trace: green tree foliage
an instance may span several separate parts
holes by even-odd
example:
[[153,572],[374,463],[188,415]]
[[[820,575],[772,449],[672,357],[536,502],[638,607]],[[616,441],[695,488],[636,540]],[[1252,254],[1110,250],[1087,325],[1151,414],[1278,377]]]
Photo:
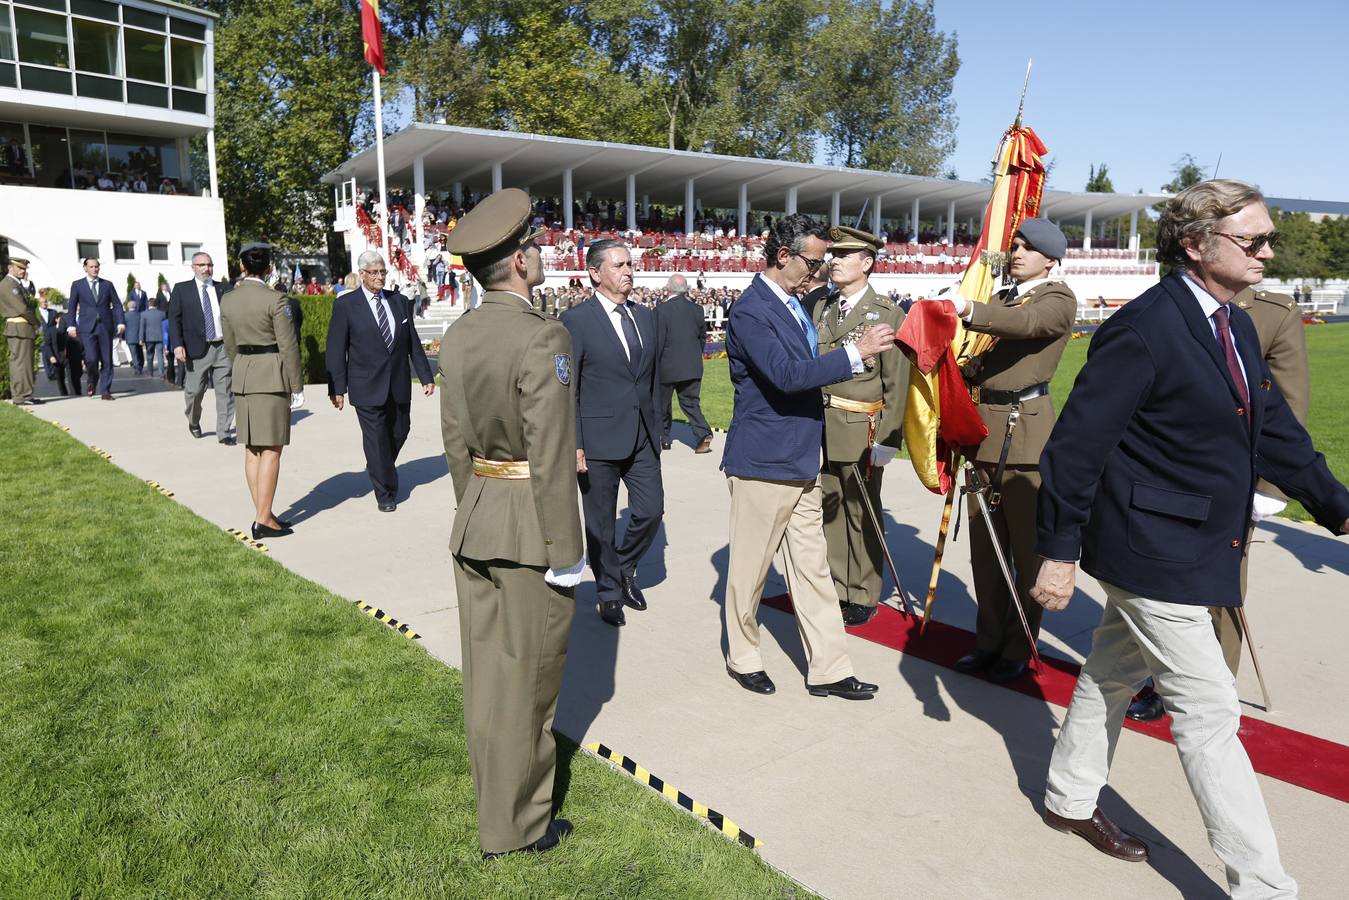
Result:
[[1329,274],[1328,255],[1322,234],[1322,228],[1312,221],[1307,213],[1288,213],[1270,210],[1280,237],[1280,242],[1273,259],[1266,263],[1265,273],[1268,278],[1304,278],[1323,279]]
[[1320,224],[1321,239],[1326,251],[1327,274],[1332,278],[1349,278],[1349,217],[1325,218]]
[[1085,188],[1085,192],[1094,192],[1113,193],[1115,189],[1109,176],[1106,163],[1101,163],[1099,167],[1093,166],[1089,169],[1089,176]]
[[1161,190],[1171,193],[1177,193],[1205,179],[1205,171],[1197,162],[1193,155],[1188,153],[1182,155],[1173,166],[1173,180],[1161,186]]

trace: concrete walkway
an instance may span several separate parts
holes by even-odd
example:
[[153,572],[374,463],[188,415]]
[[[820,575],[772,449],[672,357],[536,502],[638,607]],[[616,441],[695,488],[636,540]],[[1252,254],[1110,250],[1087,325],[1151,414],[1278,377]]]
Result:
[[[651,606],[618,631],[597,619],[592,582],[583,582],[556,727],[577,741],[602,741],[763,840],[762,857],[819,893],[832,898],[949,897],[1217,897],[1224,881],[1171,745],[1125,731],[1103,808],[1154,846],[1149,865],[1117,863],[1039,822],[1045,770],[1063,710],[856,638],[849,642],[859,677],[881,684],[879,698],[867,704],[812,698],[803,689],[804,660],[792,618],[765,608],[765,661],[780,690],[767,699],[742,691],[724,674],[720,604],[727,558],[728,494],[718,467],[721,436],[712,455],[694,456],[686,430],[664,460],[667,507],[664,529],[638,574]],[[266,542],[276,561],[350,599],[372,603],[420,631],[424,648],[452,667],[460,662],[456,601],[446,546],[455,505],[438,432],[438,398],[414,397],[412,433],[399,466],[404,498],[396,514],[378,514],[365,473],[356,417],[331,409],[321,387],[311,385],[283,461],[276,512],[296,524],[295,535]],[[1266,715],[1248,661],[1238,682],[1246,713],[1341,743],[1349,743],[1349,656],[1343,651],[1349,620],[1349,540],[1336,540],[1317,529],[1279,520],[1257,531],[1248,612],[1278,710]],[[72,437],[110,452],[113,464],[175,492],[175,499],[222,528],[247,528],[252,516],[242,472],[242,450],[188,436],[179,393],[123,395],[113,404],[72,397],[33,410],[69,426]],[[1349,871],[1340,837],[1349,829],[1349,805],[1263,776],[1261,780],[1287,866],[1308,897],[1337,896]],[[891,548],[911,593],[925,585],[941,506],[900,459],[889,468],[883,496]],[[1066,658],[1082,659],[1104,595],[1086,576],[1066,612],[1046,616],[1044,642]],[[949,551],[935,616],[967,629],[974,625],[967,546],[963,535]],[[202,426],[215,421],[209,395]]]

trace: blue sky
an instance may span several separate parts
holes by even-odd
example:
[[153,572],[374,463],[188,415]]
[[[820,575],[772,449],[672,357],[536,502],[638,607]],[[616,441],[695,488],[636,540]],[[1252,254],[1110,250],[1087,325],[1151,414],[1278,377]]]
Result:
[[1349,118],[1343,112],[1349,92],[1349,1],[1295,0],[1280,3],[1140,0],[1131,4],[1029,0],[1013,3],[984,0],[935,0],[938,27],[957,36],[961,66],[953,89],[959,120],[957,150],[949,162],[965,180],[984,176],[1000,135],[1013,118],[1028,56],[1035,58],[1024,116],[1057,159],[1050,186],[1063,190],[1082,190],[1091,165],[1105,161],[1117,192],[1153,191],[1172,178],[1171,167],[1183,153],[1192,153],[1209,174],[1222,153],[1219,175],[1254,181],[1270,196],[1349,200]]

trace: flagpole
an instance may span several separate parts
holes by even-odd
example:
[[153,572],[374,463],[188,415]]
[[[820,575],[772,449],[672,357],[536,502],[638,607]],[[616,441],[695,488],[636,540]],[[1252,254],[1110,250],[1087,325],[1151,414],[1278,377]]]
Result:
[[385,166],[383,138],[381,83],[379,69],[373,69],[374,106],[374,127],[376,134],[376,149],[380,214],[379,225],[381,241],[381,252],[385,259],[386,266],[392,271],[394,264],[390,248],[391,244],[388,225],[388,207],[385,176]]

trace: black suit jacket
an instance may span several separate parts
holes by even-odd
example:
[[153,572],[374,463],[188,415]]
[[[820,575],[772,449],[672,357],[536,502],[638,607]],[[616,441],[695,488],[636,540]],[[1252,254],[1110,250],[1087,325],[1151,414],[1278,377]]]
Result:
[[[174,284],[170,298],[168,313],[171,346],[176,347],[183,346],[189,359],[201,359],[208,350],[204,329],[205,325],[196,279]],[[233,288],[229,282],[213,281],[218,302],[223,307],[225,295]],[[217,340],[222,340],[224,335],[217,333]]]
[[427,357],[415,330],[410,301],[399,293],[383,291],[392,313],[393,349],[386,347],[375,316],[371,310],[363,289],[359,287],[336,297],[326,341],[326,363],[330,397],[349,393],[351,404],[358,406],[381,406],[390,400],[405,404],[411,401],[411,377],[413,369],[422,385],[434,383]]
[[703,354],[708,326],[702,307],[688,299],[687,295],[675,295],[656,308],[659,349],[659,378],[662,383],[670,384],[699,379],[703,373]]
[[1049,560],[1080,560],[1085,572],[1147,598],[1185,604],[1232,607],[1241,605],[1240,572],[1256,477],[1262,476],[1304,504],[1322,525],[1336,534],[1349,515],[1349,492],[1335,480],[1273,381],[1248,313],[1230,304],[1230,324],[1249,387],[1251,410],[1246,412],[1207,317],[1181,276],[1173,274],[1110,317],[1092,339],[1089,355],[1040,460],[1038,551]]
[[639,436],[644,433],[659,453],[660,419],[656,416],[658,385],[656,376],[658,349],[655,316],[651,309],[635,304],[629,304],[643,349],[640,366],[634,376],[622,345],[600,301],[592,295],[590,299],[563,313],[560,319],[572,336],[572,363],[577,395],[577,448],[585,451],[587,457],[602,460],[617,460],[629,458],[636,448]]
[[65,329],[61,327],[60,322],[61,317],[56,310],[49,308],[41,313],[43,342],[41,355],[44,365],[49,363],[49,359],[54,355],[57,359],[57,364],[64,364],[66,360],[66,350],[67,334]]

